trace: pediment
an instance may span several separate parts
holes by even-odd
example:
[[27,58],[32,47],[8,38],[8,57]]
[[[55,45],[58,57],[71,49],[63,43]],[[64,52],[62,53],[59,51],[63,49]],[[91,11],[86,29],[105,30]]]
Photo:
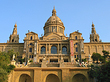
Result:
[[43,36],[43,40],[61,40],[62,38],[63,37],[55,33],[52,33],[47,36]]
[[83,34],[77,31],[74,32],[70,34]]
[[37,35],[39,34],[32,32],[28,32],[30,33],[26,33],[26,35],[34,35],[32,34]]

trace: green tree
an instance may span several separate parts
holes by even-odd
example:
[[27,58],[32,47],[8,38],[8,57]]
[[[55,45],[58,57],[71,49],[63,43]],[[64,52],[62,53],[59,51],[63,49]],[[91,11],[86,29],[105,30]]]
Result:
[[12,60],[13,56],[13,54],[15,54],[14,50],[12,49],[10,50],[6,53],[10,56],[10,60]]
[[8,76],[8,75],[11,71],[12,70],[16,67],[12,65],[8,65],[10,64],[10,53],[2,52],[0,52],[0,82],[7,82]]
[[97,61],[98,64],[98,61],[101,57],[102,56],[98,53],[93,53],[91,57],[93,59],[93,63],[95,61]]
[[0,82],[7,82],[8,76],[7,77],[8,73],[6,72],[7,71],[2,68],[0,68]]
[[79,58],[78,60],[78,57],[74,60],[78,62]]
[[91,78],[95,78],[99,81],[97,82],[110,82],[110,61],[101,66],[96,66],[94,67],[93,65],[88,73]]
[[87,60],[86,58],[81,60],[84,62],[88,61]]
[[100,60],[103,64],[105,60],[103,56],[101,56],[99,60]]
[[102,53],[103,51],[104,63],[106,62],[106,59],[109,55],[109,51],[103,50]]

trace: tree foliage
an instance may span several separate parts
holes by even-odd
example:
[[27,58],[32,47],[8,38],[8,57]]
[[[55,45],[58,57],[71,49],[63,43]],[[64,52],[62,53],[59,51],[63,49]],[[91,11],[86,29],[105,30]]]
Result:
[[90,71],[88,73],[91,78],[95,78],[99,81],[97,82],[110,82],[110,61],[105,64],[101,66],[94,66],[96,67],[92,66]]
[[85,59],[82,59],[82,62],[86,62],[87,61],[86,57]]
[[7,82],[8,76],[8,75],[11,71],[12,70],[16,67],[12,65],[8,65],[10,64],[10,59],[11,61],[12,56],[14,53],[13,54],[11,50],[6,53],[7,52],[0,52],[0,82]]
[[103,61],[105,64],[106,60],[106,59],[109,55],[109,51],[104,50],[102,51],[103,53]]
[[93,53],[91,57],[93,59],[93,63],[95,61],[97,61],[98,64],[98,61],[101,57],[102,56],[98,53]]

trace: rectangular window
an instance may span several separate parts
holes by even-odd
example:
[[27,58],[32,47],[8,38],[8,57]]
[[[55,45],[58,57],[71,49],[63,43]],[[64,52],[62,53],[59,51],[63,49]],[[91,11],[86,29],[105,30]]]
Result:
[[50,59],[50,62],[58,62],[58,59]]
[[57,32],[57,26],[52,26],[52,32]]
[[29,52],[32,52],[32,48],[29,48]]
[[33,54],[32,57],[33,59]]
[[68,59],[64,59],[64,62],[68,62]]
[[76,58],[76,55],[73,56]]
[[31,55],[28,57],[31,58]]

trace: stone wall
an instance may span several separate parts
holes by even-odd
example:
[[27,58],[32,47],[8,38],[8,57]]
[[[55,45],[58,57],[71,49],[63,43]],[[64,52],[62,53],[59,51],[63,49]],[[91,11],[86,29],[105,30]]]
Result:
[[12,80],[8,82],[26,82],[24,81],[29,82],[92,82],[94,81],[90,81],[90,79],[88,75],[88,73],[87,73],[90,68],[82,67],[68,67],[70,68],[65,67],[67,68],[55,67],[42,68],[36,67],[31,67],[27,68],[15,68],[13,72],[12,73]]

